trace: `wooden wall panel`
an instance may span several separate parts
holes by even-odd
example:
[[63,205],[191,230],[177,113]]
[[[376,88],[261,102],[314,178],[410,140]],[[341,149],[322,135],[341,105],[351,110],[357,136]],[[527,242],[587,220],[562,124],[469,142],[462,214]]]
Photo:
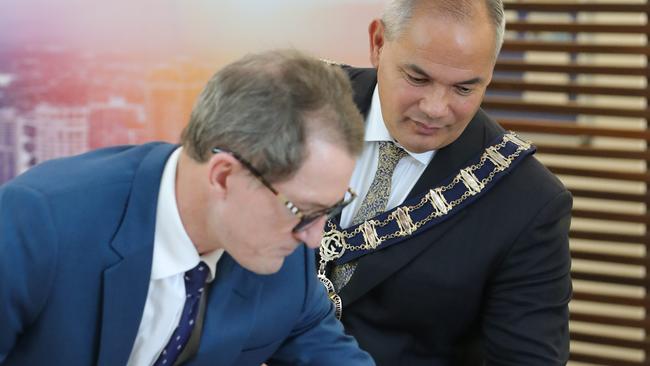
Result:
[[575,292],[571,305],[571,365],[650,365],[650,230],[650,212],[649,129],[650,109],[649,25],[650,3],[646,0],[619,0],[527,1],[505,0],[508,24],[504,46],[496,65],[494,78],[482,106],[506,128],[519,132],[538,146],[537,157],[565,183],[574,195],[574,208],[571,232],[572,272]]

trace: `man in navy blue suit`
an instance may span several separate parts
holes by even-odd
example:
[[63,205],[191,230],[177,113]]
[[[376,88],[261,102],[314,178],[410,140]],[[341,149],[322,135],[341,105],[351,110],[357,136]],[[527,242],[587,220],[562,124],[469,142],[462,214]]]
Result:
[[182,138],[182,146],[163,143],[108,148],[73,157],[44,162],[0,188],[0,364],[5,365],[259,365],[265,361],[270,365],[373,365],[373,361],[342,328],[315,273],[312,249],[318,246],[326,217],[339,212],[355,195],[346,187],[362,145],[363,121],[353,102],[349,81],[341,70],[293,51],[277,51],[248,56],[224,68],[212,78],[198,100]]

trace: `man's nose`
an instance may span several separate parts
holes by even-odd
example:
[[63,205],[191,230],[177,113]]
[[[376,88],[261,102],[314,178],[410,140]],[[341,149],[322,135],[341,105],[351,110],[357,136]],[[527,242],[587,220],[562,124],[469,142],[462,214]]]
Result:
[[431,120],[434,120],[446,116],[449,110],[449,105],[447,89],[440,85],[439,86],[435,86],[426,93],[421,99],[419,105],[420,110]]
[[307,227],[303,230],[293,233],[294,237],[298,240],[304,243],[309,247],[315,249],[319,247],[321,241],[324,228],[327,217],[323,216]]

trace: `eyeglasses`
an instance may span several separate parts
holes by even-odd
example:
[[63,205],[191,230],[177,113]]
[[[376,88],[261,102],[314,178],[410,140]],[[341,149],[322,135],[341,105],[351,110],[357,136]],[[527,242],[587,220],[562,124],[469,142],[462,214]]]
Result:
[[332,206],[307,214],[303,213],[296,205],[286,198],[283,194],[279,192],[264,178],[260,172],[238,154],[230,150],[214,147],[211,152],[215,154],[223,152],[231,155],[236,159],[260,181],[264,186],[270,190],[291,213],[300,219],[296,226],[292,230],[292,232],[298,232],[303,230],[316,221],[324,216],[331,218],[336,216],[349,204],[356,198],[356,193],[349,188],[343,198]]

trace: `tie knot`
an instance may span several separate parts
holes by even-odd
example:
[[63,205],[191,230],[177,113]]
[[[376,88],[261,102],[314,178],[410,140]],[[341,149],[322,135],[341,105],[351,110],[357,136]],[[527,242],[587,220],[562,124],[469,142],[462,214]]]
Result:
[[379,165],[385,167],[390,167],[391,173],[401,158],[408,154],[406,151],[391,141],[379,141]]
[[197,266],[186,272],[184,277],[186,290],[188,296],[199,294],[203,291],[204,286],[206,282],[209,271],[208,267],[205,263],[201,261]]

